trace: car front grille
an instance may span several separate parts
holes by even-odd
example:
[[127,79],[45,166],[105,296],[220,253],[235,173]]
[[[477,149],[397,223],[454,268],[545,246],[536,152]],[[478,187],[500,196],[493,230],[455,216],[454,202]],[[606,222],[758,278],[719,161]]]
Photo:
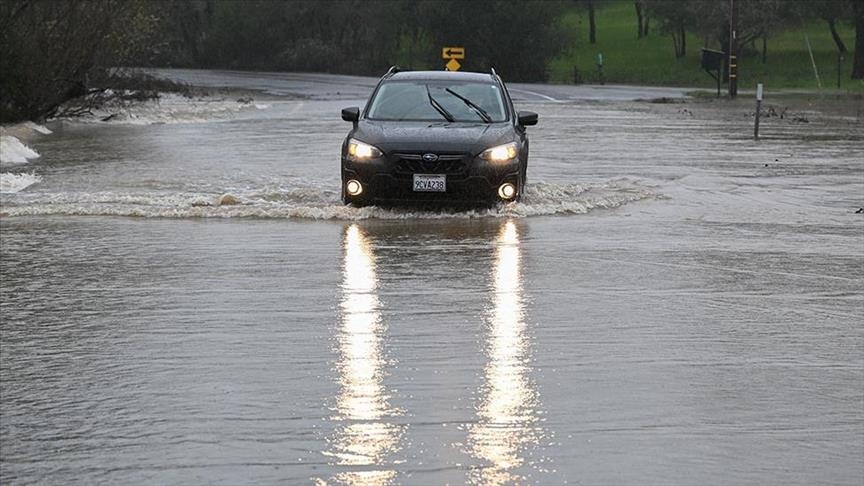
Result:
[[466,156],[462,154],[444,154],[438,155],[438,159],[434,161],[424,161],[421,154],[399,153],[392,154],[394,162],[394,168],[397,173],[406,174],[422,173],[427,174],[446,174],[450,175],[463,174],[467,171]]

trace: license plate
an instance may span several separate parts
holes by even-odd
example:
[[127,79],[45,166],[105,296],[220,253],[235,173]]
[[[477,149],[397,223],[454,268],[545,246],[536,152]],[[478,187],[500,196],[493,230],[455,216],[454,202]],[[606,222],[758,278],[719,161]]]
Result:
[[418,192],[446,192],[446,175],[428,174],[413,174],[413,191]]

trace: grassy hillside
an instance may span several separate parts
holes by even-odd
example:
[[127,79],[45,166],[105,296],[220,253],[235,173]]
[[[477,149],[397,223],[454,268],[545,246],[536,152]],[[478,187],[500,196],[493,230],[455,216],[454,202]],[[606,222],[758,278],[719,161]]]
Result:
[[[588,20],[585,11],[571,11],[560,20],[564,29],[575,33],[576,43],[563,54],[552,60],[548,66],[550,78],[553,82],[573,83],[574,65],[580,72],[585,83],[595,83],[599,80],[596,61],[597,53],[603,53],[605,79],[607,83],[685,86],[712,89],[716,87],[715,81],[699,67],[699,61],[703,41],[693,33],[687,33],[687,56],[676,61],[671,37],[660,33],[656,22],[652,19],[649,37],[636,39],[636,16],[632,0],[620,0],[596,11],[597,44],[588,43]],[[799,29],[776,33],[768,40],[767,63],[762,65],[761,55],[756,52],[739,59],[739,89],[752,89],[760,82],[771,88],[796,88],[817,89],[817,84],[805,41],[805,33],[809,38],[823,88],[837,89],[837,51],[825,21],[815,21]],[[841,90],[864,91],[864,82],[851,80],[852,54],[848,52],[841,68]],[[844,24],[838,30],[848,49],[854,49],[854,28]],[[761,47],[761,41],[757,41],[757,47]]]

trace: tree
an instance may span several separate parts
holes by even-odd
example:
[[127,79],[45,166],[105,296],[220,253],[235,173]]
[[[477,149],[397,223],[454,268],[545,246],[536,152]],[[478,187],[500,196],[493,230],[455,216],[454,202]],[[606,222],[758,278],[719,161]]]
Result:
[[761,63],[767,63],[767,43],[771,33],[784,28],[788,25],[788,14],[784,13],[785,0],[739,0],[741,7],[739,11],[739,37],[738,52],[742,51],[741,47],[748,43],[755,43],[755,39],[761,39]]
[[649,31],[649,18],[646,0],[634,0],[634,5],[637,17],[637,40],[647,36]]
[[[676,57],[683,57],[686,53],[686,31],[696,33],[704,42],[706,46],[716,45],[728,55],[730,30],[730,0],[690,0],[683,2],[676,0],[645,0],[653,17],[659,19],[661,32],[672,36]],[[755,44],[756,39],[762,39],[762,49],[763,63],[767,55],[767,40],[772,32],[785,26],[784,7],[789,0],[734,0],[739,15],[736,30],[736,52],[744,51],[743,47],[749,44]]]
[[855,50],[853,57],[852,79],[864,79],[864,0],[822,0],[818,1],[798,0],[788,0],[790,13],[797,21],[797,25],[802,25],[807,20],[814,18],[824,20],[828,27],[838,51],[838,55],[842,55],[848,52],[846,45],[838,33],[836,28],[838,23],[847,22],[851,23],[855,29]]
[[155,12],[159,20],[159,34],[152,47],[154,55],[152,62],[157,65],[166,66],[178,65],[185,66],[194,66],[201,62],[203,54],[202,50],[205,39],[212,26],[213,15],[216,5],[214,0],[161,0],[159,9]]
[[839,52],[842,54],[847,52],[847,48],[837,32],[836,25],[838,18],[841,14],[835,15],[823,17],[823,18],[828,24],[830,32]]
[[855,49],[853,61],[853,67],[851,77],[853,79],[864,79],[864,1],[858,0],[853,3],[853,15],[856,34],[855,45]]
[[589,30],[589,43],[596,44],[597,38],[597,32],[596,13],[597,9],[603,6],[603,4],[608,3],[610,0],[575,0],[577,5],[585,8],[588,16]]
[[694,5],[698,5],[702,2],[681,2],[677,0],[651,0],[648,4],[648,10],[654,18],[659,19],[659,28],[661,32],[672,36],[674,51],[676,59],[686,55],[686,33],[688,26],[693,26],[696,22]]
[[345,0],[338,2],[311,2],[307,0],[170,0],[178,3],[176,13],[186,12],[190,22],[165,16],[170,39],[186,39],[193,47],[196,43],[201,47],[195,52],[170,51],[176,63],[190,63],[195,66],[248,69],[333,72],[356,74],[380,74],[393,64],[401,63],[405,67],[441,67],[440,47],[455,45],[467,47],[466,68],[485,70],[492,66],[506,71],[510,79],[540,80],[545,78],[545,62],[561,48],[562,36],[556,35],[556,17],[564,4],[563,0],[532,3],[528,9],[525,4],[502,0],[426,0],[422,2],[408,2],[397,0]]
[[457,0],[441,0],[435,3],[427,2],[423,25],[435,46],[464,46],[466,50],[465,68],[470,70],[487,71],[493,67],[511,81],[537,81],[546,79],[546,61],[561,49],[563,36],[556,34],[554,21],[564,4],[557,2],[539,2],[531,4],[531,8],[526,9],[525,5],[507,0],[476,0],[469,2]]
[[153,4],[144,0],[4,0],[0,6],[0,121],[5,122],[26,119],[38,119],[48,116],[65,100],[86,93],[93,82],[104,76],[112,66],[130,65],[145,51],[155,27],[155,20],[152,14]]
[[[847,52],[846,45],[840,37],[837,31],[837,23],[843,21],[851,19],[852,15],[852,5],[856,0],[843,0],[817,1],[793,0],[790,5],[790,13],[795,17],[799,24],[803,24],[806,20],[815,18],[825,21],[840,54]],[[861,0],[857,0],[859,4]]]

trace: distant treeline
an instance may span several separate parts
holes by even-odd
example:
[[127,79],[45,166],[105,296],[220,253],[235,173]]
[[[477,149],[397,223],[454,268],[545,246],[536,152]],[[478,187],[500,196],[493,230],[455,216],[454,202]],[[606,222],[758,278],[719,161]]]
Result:
[[343,0],[339,1],[283,0],[168,0],[161,2],[165,21],[158,50],[152,62],[161,66],[166,65],[266,70],[311,71],[367,75],[380,74],[394,64],[410,68],[442,68],[441,47],[460,46],[466,49],[465,69],[485,71],[492,67],[508,73],[508,79],[539,80],[545,79],[545,60],[562,47],[562,32],[557,32],[555,20],[567,4],[563,1],[461,0]]
[[[1,0],[0,13],[0,122],[40,118],[50,115],[63,100],[109,85],[112,66],[161,66],[321,72],[378,75],[394,64],[409,68],[443,69],[442,46],[465,47],[464,70],[486,71],[493,66],[510,81],[544,81],[547,77],[547,62],[564,49],[590,42],[603,23],[595,21],[594,11],[613,1],[633,2],[635,35],[646,35],[651,27],[675,40],[676,53],[685,52],[686,32],[697,32],[704,44],[728,42],[729,0],[339,0]],[[857,29],[854,78],[864,77],[864,64],[861,60],[864,37],[864,0],[735,0],[742,29],[738,42],[767,41],[771,33],[800,24],[805,19],[823,19],[832,32],[838,22],[852,23]],[[573,8],[584,10],[590,21],[584,32],[561,26],[560,17]]]

